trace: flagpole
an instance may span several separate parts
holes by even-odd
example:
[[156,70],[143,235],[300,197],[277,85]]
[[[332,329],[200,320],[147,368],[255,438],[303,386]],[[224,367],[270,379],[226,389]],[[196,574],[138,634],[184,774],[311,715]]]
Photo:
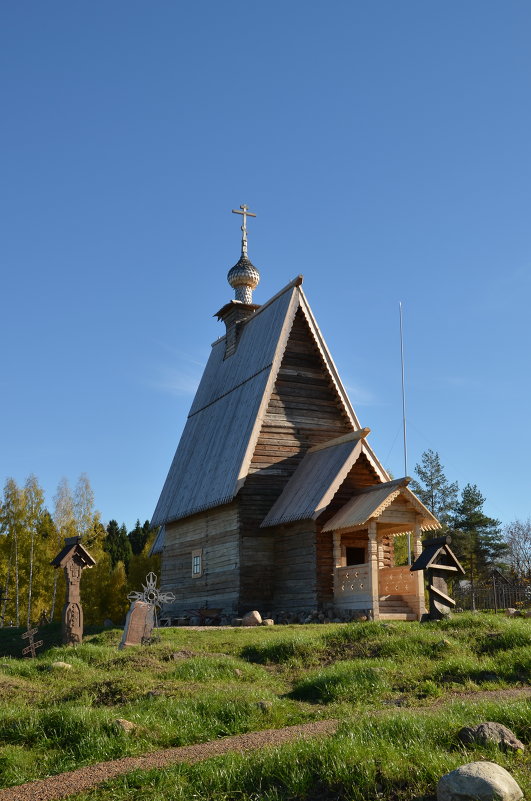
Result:
[[[404,475],[408,476],[407,461],[407,439],[406,416],[405,387],[404,353],[403,340],[403,321],[402,302],[399,302],[400,336],[401,368],[402,402],[403,430],[404,471]],[[412,565],[411,554],[411,532],[407,532],[408,565]]]

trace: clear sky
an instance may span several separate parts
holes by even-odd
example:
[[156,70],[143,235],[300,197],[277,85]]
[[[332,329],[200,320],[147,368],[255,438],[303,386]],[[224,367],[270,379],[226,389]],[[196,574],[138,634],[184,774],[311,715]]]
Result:
[[254,301],[264,302],[297,274],[304,273],[304,288],[359,416],[381,461],[397,477],[403,475],[398,302],[403,302],[410,474],[425,448],[438,450],[449,480],[476,483],[487,499],[485,511],[505,522],[531,515],[530,351],[531,179],[531,5],[528,0],[427,2],[423,0],[240,3],[118,0],[89,2],[4,2],[0,9],[0,228],[2,368],[0,372],[0,481],[37,474],[50,504],[59,480],[88,473],[104,521],[114,517],[130,526],[152,514],[212,342],[223,330],[212,315],[233,296],[225,275],[239,257],[239,221],[230,211],[245,201],[258,216],[249,222],[249,255],[263,276]]

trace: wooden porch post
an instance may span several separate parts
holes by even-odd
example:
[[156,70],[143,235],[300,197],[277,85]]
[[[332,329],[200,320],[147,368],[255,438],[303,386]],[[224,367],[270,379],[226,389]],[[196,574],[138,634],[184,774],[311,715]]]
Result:
[[[426,611],[424,589],[424,570],[419,570],[414,573],[416,585],[416,596],[415,611],[417,615],[417,619],[420,620],[422,616]],[[414,543],[413,547],[414,553],[414,561],[418,558],[422,552],[422,537],[421,526],[422,516],[417,514],[414,531]]]
[[368,527],[368,556],[370,584],[370,592],[372,600],[372,611],[374,620],[379,620],[380,616],[379,609],[379,586],[378,563],[377,523],[375,520],[370,520]]
[[337,572],[337,568],[341,566],[341,533],[338,531],[333,531],[333,553],[334,575],[333,579],[334,589],[334,597],[336,597],[337,591],[337,585],[338,579]]

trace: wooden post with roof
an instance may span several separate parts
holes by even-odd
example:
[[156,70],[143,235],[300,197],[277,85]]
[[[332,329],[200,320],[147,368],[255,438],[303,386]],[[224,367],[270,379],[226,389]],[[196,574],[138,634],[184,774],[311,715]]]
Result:
[[248,258],[246,219],[252,213],[243,205],[241,257],[227,275],[237,295],[216,313],[225,326],[225,334],[214,343],[151,523],[161,528],[151,552],[162,553],[161,587],[177,596],[168,613],[177,617],[191,608],[216,607],[228,616],[256,609],[265,612],[320,610],[387,619],[418,619],[424,612],[424,588],[407,566],[394,566],[393,537],[413,531],[418,546],[421,532],[438,528],[439,523],[408,488],[408,477],[392,481],[368,443],[369,428],[361,427],[304,293],[299,275],[263,305],[253,303],[253,294],[261,274]]

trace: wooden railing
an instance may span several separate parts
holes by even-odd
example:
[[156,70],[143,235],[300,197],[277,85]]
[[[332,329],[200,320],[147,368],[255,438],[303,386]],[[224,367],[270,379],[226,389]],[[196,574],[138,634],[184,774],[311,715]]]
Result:
[[358,565],[336,568],[335,582],[336,598],[343,598],[349,595],[364,595],[370,593],[369,576],[369,564]]
[[379,595],[398,595],[407,596],[416,594],[415,574],[411,573],[408,565],[403,567],[383,568],[378,571],[379,585]]

